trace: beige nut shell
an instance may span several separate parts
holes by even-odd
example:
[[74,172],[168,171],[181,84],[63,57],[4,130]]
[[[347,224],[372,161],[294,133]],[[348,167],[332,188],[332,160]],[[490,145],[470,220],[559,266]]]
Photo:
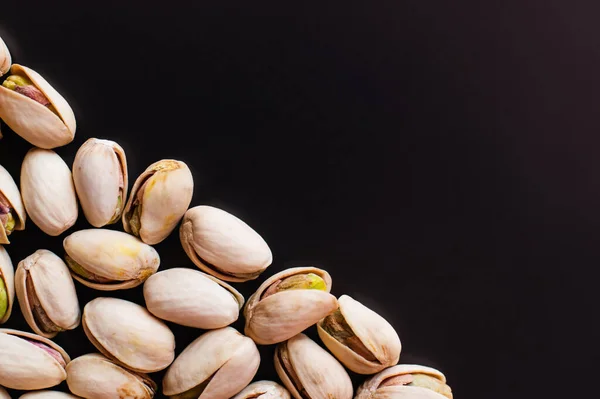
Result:
[[4,316],[0,320],[0,324],[4,323],[9,319],[12,312],[12,308],[14,303],[15,291],[14,274],[14,270],[12,262],[10,257],[8,253],[4,247],[0,244],[0,278],[2,278],[6,287],[8,304],[7,305],[7,310]]
[[[12,207],[15,213],[15,225],[14,230],[25,230],[26,214],[22,199],[21,194],[13,178],[4,167],[0,165],[0,191]],[[10,242],[7,234],[3,226],[0,226],[0,244],[9,244]]]
[[8,48],[2,38],[0,36],[0,77],[1,77],[9,71],[12,63],[12,60],[10,52]]
[[273,381],[262,380],[254,382],[249,385],[231,399],[290,399],[290,393],[286,388]]
[[19,399],[75,399],[80,398],[72,394],[60,391],[42,390],[40,391],[35,391],[26,393],[20,396]]
[[66,145],[73,140],[76,129],[76,121],[72,109],[64,98],[41,76],[35,71],[22,65],[12,64],[11,73],[26,76],[46,97],[57,111],[58,115],[43,105],[21,94],[0,85],[0,118],[16,133],[35,146],[41,148],[50,149]]

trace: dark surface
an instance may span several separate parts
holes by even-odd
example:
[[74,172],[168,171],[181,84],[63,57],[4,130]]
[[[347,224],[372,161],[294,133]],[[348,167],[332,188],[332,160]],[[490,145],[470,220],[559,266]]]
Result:
[[[600,37],[597,2],[560,2],[555,0],[516,2],[461,1],[405,1],[359,7],[350,4],[291,7],[288,1],[262,6],[252,2],[197,2],[174,0],[163,3],[106,1],[99,7],[68,1],[6,3],[0,13],[0,32],[16,61],[37,70],[69,100],[78,120],[75,142],[56,151],[71,165],[77,148],[90,136],[116,140],[126,149],[131,183],[148,164],[163,158],[183,159],[192,169],[196,186],[192,205],[208,204],[224,208],[242,218],[265,238],[274,253],[274,263],[258,281],[235,285],[247,298],[267,276],[288,266],[312,264],[326,268],[333,276],[333,294],[347,293],[379,312],[395,326],[403,342],[402,363],[423,363],[443,370],[457,398],[574,397],[588,385],[568,381],[582,370],[580,360],[599,360],[587,340],[598,336],[593,273],[600,259],[599,106]],[[15,263],[41,247],[62,255],[62,238],[45,237],[30,220],[26,231],[14,233],[7,248]],[[6,129],[0,145],[0,162],[17,179],[22,158],[30,145]],[[162,258],[161,269],[191,265],[174,234],[156,247]],[[55,338],[74,357],[94,350],[80,328]],[[101,294],[76,284],[82,307],[95,295],[109,295],[143,302],[141,288]],[[272,364],[272,347],[262,348],[263,362],[256,379],[277,379]],[[177,336],[177,354],[201,332],[169,324]],[[29,330],[16,306],[7,327]],[[67,233],[89,226],[81,213],[78,224]]]

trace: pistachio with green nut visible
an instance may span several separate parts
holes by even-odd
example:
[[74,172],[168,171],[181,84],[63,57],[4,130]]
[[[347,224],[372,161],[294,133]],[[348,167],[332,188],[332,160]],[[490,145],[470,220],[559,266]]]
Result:
[[57,385],[66,379],[65,367],[70,361],[68,354],[59,346],[50,340],[38,335],[10,329],[0,329],[0,368],[0,385],[11,389],[28,390],[35,390],[48,388]]
[[452,389],[447,385],[445,376],[437,370],[426,366],[404,364],[391,367],[384,370],[365,381],[358,389],[355,399],[406,399],[413,398],[436,399],[453,399]]
[[99,290],[108,291],[132,288],[142,284],[148,277],[156,272],[160,264],[160,257],[154,248],[129,234],[113,230],[103,229],[87,229],[72,233],[64,239],[63,244],[66,253],[65,260],[74,279],[87,286]]
[[37,251],[23,260],[19,262],[15,276],[16,293],[19,300],[21,310],[28,324],[36,333],[47,338],[53,338],[58,332],[75,329],[80,324],[80,309],[74,284],[68,268],[60,257],[50,251],[42,249]]
[[249,299],[244,309],[244,315],[246,320],[245,329],[245,334],[250,337],[257,343],[263,345],[273,344],[284,341],[298,334],[335,310],[338,306],[336,298],[330,293],[332,281],[330,275],[324,270],[312,267],[299,267],[287,269],[268,278]]
[[68,144],[73,140],[76,128],[76,121],[72,110],[67,102],[45,79],[32,69],[14,63],[10,70],[10,74],[0,87],[0,118],[16,133],[35,146],[46,149],[50,149]]
[[12,312],[12,308],[15,294],[13,265],[9,255],[4,247],[0,244],[0,324],[5,323],[9,318]]
[[26,214],[22,199],[21,194],[14,180],[5,168],[0,165],[0,244],[10,244],[8,237],[15,230],[25,230]]
[[175,228],[189,207],[193,193],[193,178],[188,166],[183,162],[169,159],[156,162],[149,166],[136,180],[132,188],[130,197],[123,213],[122,220],[125,231],[138,237],[146,243],[152,245],[163,241]]
[[73,179],[76,191],[85,216],[89,223],[95,227],[100,227],[117,222],[121,216],[127,196],[128,182],[127,161],[123,148],[113,141],[93,138],[89,138],[78,150],[73,164]]
[[398,363],[401,350],[401,342],[395,330],[383,317],[347,295],[342,295],[338,300],[339,306],[337,310],[317,323],[318,333],[323,342],[339,361],[352,371],[362,374],[373,374]]
[[74,358],[67,366],[67,384],[71,392],[84,398],[91,399],[123,398],[152,399],[158,387],[148,375],[131,371],[117,364],[113,361],[100,354],[93,353]]

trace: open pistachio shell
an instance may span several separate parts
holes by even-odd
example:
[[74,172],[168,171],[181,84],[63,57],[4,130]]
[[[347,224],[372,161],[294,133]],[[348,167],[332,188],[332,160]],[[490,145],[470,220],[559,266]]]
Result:
[[364,382],[358,389],[355,399],[411,399],[415,398],[424,399],[452,399],[453,395],[451,389],[446,383],[446,378],[442,373],[435,369],[426,366],[402,364],[385,369]]
[[324,270],[312,267],[297,267],[284,270],[268,278],[249,299],[244,309],[244,315],[246,320],[245,329],[245,334],[259,344],[264,345],[272,344],[284,341],[298,334],[335,310],[338,306],[336,298],[330,292],[332,283],[330,275]]
[[276,372],[293,397],[297,399],[351,399],[353,394],[353,387],[349,376],[343,367],[334,357],[305,335],[299,334],[294,337],[276,346],[274,358]]
[[104,356],[99,354],[87,354],[74,359],[67,366],[67,383],[71,392],[84,398],[93,399],[129,398],[142,399],[151,399],[154,395],[157,388],[155,383],[146,374],[136,373],[120,366]]
[[117,222],[121,216],[127,196],[128,186],[127,160],[123,148],[113,141],[94,138],[89,138],[78,150],[73,165],[73,177],[75,188],[85,216],[89,223],[95,227],[100,227]]
[[145,281],[143,291],[147,309],[157,317],[186,326],[204,329],[214,329],[224,327],[238,320],[239,312],[244,303],[244,298],[239,292],[229,285],[211,276],[196,270],[181,268],[173,268],[154,274]]
[[26,154],[21,167],[21,192],[25,208],[32,221],[43,231],[47,234],[53,236],[59,235],[74,225],[78,216],[78,208],[76,194],[70,169],[59,155],[55,151],[36,148],[32,148]]
[[10,256],[4,247],[0,244],[0,324],[5,323],[9,318],[12,312],[12,308],[14,301],[15,292],[14,277],[14,268]]
[[233,399],[290,399],[290,393],[286,388],[275,382],[263,380],[252,383],[232,398]]
[[16,292],[22,313],[30,327],[38,334],[47,338],[53,338],[59,332],[76,328],[80,322],[80,309],[74,284],[68,268],[61,258],[50,251],[41,249],[21,261],[18,265],[15,277]]
[[175,337],[169,328],[161,321],[148,312],[145,308],[132,302],[116,298],[100,297],[89,302],[84,308],[82,323],[85,334],[94,346],[103,354],[115,362],[131,370],[144,373],[158,371],[166,368],[174,361]]
[[166,373],[163,380],[163,394],[176,399],[213,399],[230,398],[239,392],[248,385],[256,373],[260,363],[260,355],[254,342],[231,327],[209,331],[202,335],[185,348],[169,368]]
[[190,205],[193,193],[193,177],[188,167],[184,162],[173,160],[161,160],[149,166],[136,180],[132,188],[130,197],[125,208],[122,219],[125,231],[139,237],[146,243],[152,245],[163,241],[175,228]]
[[0,38],[0,77],[7,73],[10,69],[12,62],[12,60],[10,52],[4,41],[3,41],[1,37]]
[[144,243],[137,238],[125,233],[113,230],[103,229],[88,229],[75,232],[66,237],[63,242],[63,246],[66,252],[65,260],[71,271],[73,278],[87,286],[99,290],[107,291],[132,288],[141,284],[158,269],[160,262],[159,256],[154,248]]
[[9,75],[26,79],[47,105],[45,105],[27,96],[0,84],[0,118],[16,133],[35,146],[41,148],[50,149],[68,144],[73,140],[76,129],[76,121],[72,110],[67,102],[45,79],[32,69],[17,64],[13,64]]
[[26,212],[22,201],[21,194],[14,180],[5,168],[0,165],[0,244],[6,244],[10,243],[8,237],[14,230],[25,230]]
[[70,357],[62,348],[53,342],[38,335],[11,329],[0,329],[0,376],[0,385],[11,389],[30,390],[44,389],[57,385],[66,379],[65,367],[70,361]]
[[395,330],[384,318],[354,299],[347,295],[342,295],[338,300],[339,308],[334,312],[317,323],[318,333],[323,342],[339,361],[352,371],[362,374],[373,374],[398,363],[401,350],[401,342]]
[[261,236],[243,221],[228,212],[209,206],[196,206],[185,213],[180,228],[180,239],[185,252],[196,265],[205,272],[225,281],[240,282],[256,279],[272,262],[272,254],[267,244]]
[[19,399],[75,399],[80,398],[72,394],[60,391],[42,390],[40,391],[35,391],[26,393],[20,396]]

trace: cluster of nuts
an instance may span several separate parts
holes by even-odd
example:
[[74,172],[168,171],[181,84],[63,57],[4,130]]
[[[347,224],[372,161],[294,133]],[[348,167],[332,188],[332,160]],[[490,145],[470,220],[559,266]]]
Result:
[[[52,149],[73,141],[76,127],[75,118],[67,102],[35,70],[11,63],[10,53],[0,38],[0,76],[7,74],[0,88],[0,118],[15,132],[34,145],[22,161],[20,191],[8,172],[0,166],[0,244],[7,244],[14,231],[24,230],[27,216],[48,235],[57,236],[69,229],[78,218],[78,201],[92,229],[73,232],[64,239],[64,259],[42,248],[19,262],[15,273],[7,250],[0,245],[0,323],[6,322],[12,313],[15,293],[22,313],[34,333],[0,328],[0,385],[8,388],[33,391],[21,396],[26,399],[97,398],[152,398],[158,386],[147,374],[166,369],[162,385],[164,394],[174,399],[278,398],[315,399],[453,398],[443,374],[432,368],[415,365],[398,365],[402,344],[394,328],[377,313],[345,294],[338,298],[330,294],[333,278],[324,270],[313,267],[290,268],[269,277],[247,301],[229,282],[237,283],[255,279],[273,262],[269,246],[257,232],[234,215],[210,206],[190,206],[193,190],[193,177],[185,162],[164,159],[149,166],[136,180],[128,196],[127,160],[123,148],[113,141],[90,138],[78,150],[71,170]],[[152,245],[162,242],[178,225],[182,247],[199,270],[178,267],[158,272],[161,258]],[[74,281],[96,290],[107,291],[127,289],[142,285],[146,308],[125,300],[100,296],[86,304],[81,313]],[[57,334],[80,326],[99,353],[87,354],[71,360],[68,354],[52,340]],[[276,371],[284,386],[268,380],[251,383],[261,363],[257,345],[276,345],[274,360]],[[164,321],[207,330],[175,358],[175,337]],[[371,375],[355,392],[346,368],[360,374]],[[326,350],[302,333],[315,324]],[[244,335],[228,326],[237,320],[242,309],[245,320]],[[65,380],[72,394],[46,390]],[[102,228],[121,220],[125,232]],[[0,387],[0,399],[10,396]]]

